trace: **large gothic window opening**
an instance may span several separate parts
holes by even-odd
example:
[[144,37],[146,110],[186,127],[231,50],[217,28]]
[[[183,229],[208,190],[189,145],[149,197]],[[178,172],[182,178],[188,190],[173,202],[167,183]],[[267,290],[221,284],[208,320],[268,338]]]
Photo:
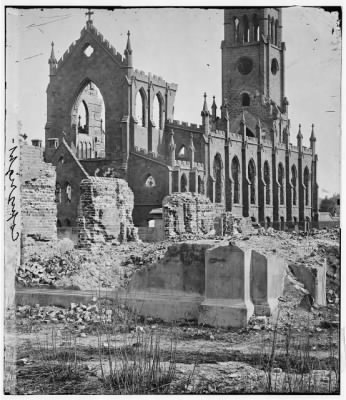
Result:
[[292,199],[293,205],[297,205],[297,170],[295,165],[293,165],[291,169],[292,178],[291,179],[293,194]]
[[271,43],[273,43],[274,39],[274,18],[271,19],[270,27],[270,31]]
[[233,203],[235,204],[239,204],[240,202],[240,164],[238,158],[235,156],[232,160],[231,169],[231,173],[233,181]]
[[72,108],[71,117],[71,128],[76,134],[76,154],[79,159],[87,159],[105,156],[105,122],[106,118],[105,113],[105,103],[99,88],[91,81],[86,81],[76,96],[76,99]]
[[240,38],[240,22],[238,18],[236,18],[238,17],[234,18],[234,36],[235,42],[239,42]]
[[214,170],[215,186],[215,202],[217,203],[221,203],[222,201],[222,160],[220,155],[219,153],[215,155],[213,169]]
[[271,185],[270,170],[268,161],[265,161],[264,166],[264,179],[266,186],[266,204],[269,205],[270,205],[271,201]]
[[185,158],[187,155],[187,151],[185,146],[183,145],[182,145],[179,150],[178,153],[178,158]]
[[198,176],[198,193],[200,194],[204,194],[204,184],[202,179],[201,176]]
[[185,174],[182,174],[180,184],[181,188],[180,189],[181,192],[187,192],[187,179]]
[[310,195],[309,197],[310,187],[310,175],[308,167],[305,167],[304,172],[304,177],[305,195],[305,205],[308,206],[310,201]]
[[282,164],[283,163],[279,163],[278,168],[278,181],[280,186],[279,193],[279,199],[280,205],[283,205],[284,203],[284,194],[285,190],[284,186],[284,168]]
[[278,20],[276,20],[275,23],[275,35],[274,42],[277,47],[278,45]]
[[244,42],[247,43],[250,41],[250,36],[249,21],[247,16],[244,16],[243,19],[243,34]]
[[253,159],[252,158],[249,162],[248,167],[248,177],[250,184],[250,204],[256,204],[256,170],[255,163]]
[[158,94],[156,95],[155,95],[153,103],[153,121],[155,125],[156,129],[162,129],[163,125],[162,124],[163,104],[163,101],[160,95]]
[[136,111],[136,118],[140,126],[145,127],[146,125],[146,96],[144,91],[142,88],[137,92],[136,99],[135,109]]

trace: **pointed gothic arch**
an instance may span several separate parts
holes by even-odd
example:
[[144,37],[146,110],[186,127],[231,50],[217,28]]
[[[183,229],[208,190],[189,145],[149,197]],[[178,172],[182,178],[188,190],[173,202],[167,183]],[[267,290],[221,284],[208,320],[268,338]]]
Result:
[[183,192],[187,192],[187,188],[188,184],[186,175],[185,174],[184,172],[181,176],[180,183],[180,191]]
[[231,163],[231,174],[233,182],[233,203],[235,204],[239,204],[240,202],[240,164],[239,160],[237,156],[234,156]]
[[152,118],[153,122],[155,125],[156,129],[162,129],[163,127],[163,109],[164,101],[162,96],[160,92],[159,92],[154,96],[153,103],[153,109]]
[[304,177],[305,195],[305,205],[308,206],[309,206],[310,202],[310,175],[309,168],[306,166],[304,170]]
[[246,43],[250,42],[250,35],[249,20],[247,15],[244,15],[243,18],[243,41]]
[[240,41],[240,22],[238,18],[236,16],[233,21],[234,21],[234,40],[236,43]]
[[187,156],[187,150],[185,145],[181,145],[181,146],[178,152],[178,158],[186,158]]
[[213,169],[215,181],[215,202],[217,203],[221,203],[222,201],[222,175],[223,165],[221,156],[218,152],[214,158]]
[[145,127],[146,125],[146,117],[147,101],[147,97],[145,91],[143,87],[141,87],[138,91],[136,95],[135,106],[135,116],[137,121],[140,126]]
[[295,207],[297,204],[297,169],[295,165],[293,164],[291,168],[291,176],[292,192],[293,190],[292,197],[292,202]]
[[284,205],[284,201],[285,185],[284,172],[284,168],[282,163],[279,163],[278,168],[278,182],[280,186],[279,191],[279,203],[280,205]]
[[266,186],[266,204],[269,205],[271,204],[271,180],[269,163],[270,162],[266,161],[264,163],[264,179]]
[[256,166],[254,160],[251,158],[248,164],[248,177],[250,184],[250,204],[256,204]]
[[260,30],[258,18],[256,13],[255,15],[254,13],[252,21],[253,29],[253,40],[257,42],[261,41],[260,40]]

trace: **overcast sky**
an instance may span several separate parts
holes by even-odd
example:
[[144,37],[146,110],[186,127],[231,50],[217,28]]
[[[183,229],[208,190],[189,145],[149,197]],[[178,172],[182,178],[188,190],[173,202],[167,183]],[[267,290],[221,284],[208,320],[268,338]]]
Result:
[[[223,11],[219,9],[204,10],[187,8],[147,9],[134,8],[110,10],[95,9],[93,17],[95,27],[111,42],[118,52],[123,53],[126,42],[126,31],[130,30],[135,68],[161,76],[167,81],[179,84],[175,105],[175,119],[201,124],[200,112],[203,100],[203,93],[207,92],[210,106],[214,94],[219,107],[221,102],[221,54],[220,45],[223,38]],[[304,136],[304,145],[308,146],[312,123],[314,123],[319,157],[318,180],[320,187],[320,197],[340,191],[340,152],[341,36],[337,23],[337,15],[318,8],[291,7],[283,9],[283,39],[286,43],[286,95],[290,101],[289,114],[291,121],[291,140],[295,145],[299,122]],[[8,129],[17,129],[18,121],[22,124],[22,132],[27,134],[30,140],[34,138],[44,138],[44,128],[46,121],[46,90],[48,83],[50,43],[55,41],[55,53],[58,60],[71,43],[78,38],[86,20],[86,9],[80,8],[21,9],[9,8],[7,12],[7,50],[6,54],[7,108]]]

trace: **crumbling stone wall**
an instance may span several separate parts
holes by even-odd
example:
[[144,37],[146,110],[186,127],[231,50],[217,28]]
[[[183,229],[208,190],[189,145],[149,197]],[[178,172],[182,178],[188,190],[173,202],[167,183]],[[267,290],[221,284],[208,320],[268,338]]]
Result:
[[78,221],[79,233],[78,243],[79,247],[88,248],[108,243],[124,242],[130,240],[137,240],[137,230],[134,226],[132,219],[132,212],[134,204],[134,198],[133,193],[125,180],[116,178],[91,177],[83,180],[80,185],[80,205]]
[[220,219],[221,231],[218,233],[221,235],[225,233],[223,227],[227,227],[227,231],[231,223],[231,219],[228,213],[227,216],[223,207],[215,207],[206,196],[195,193],[185,192],[187,193],[174,193],[164,198],[163,203],[163,215],[165,235],[168,238],[179,234],[186,233],[205,234],[215,229],[215,220]]
[[24,142],[20,146],[20,197],[21,219],[21,242],[22,250],[34,240],[39,241],[48,241],[57,239],[56,217],[57,213],[57,209],[55,201],[55,188],[56,178],[55,167],[50,164],[43,161],[43,153],[42,148],[29,145]]

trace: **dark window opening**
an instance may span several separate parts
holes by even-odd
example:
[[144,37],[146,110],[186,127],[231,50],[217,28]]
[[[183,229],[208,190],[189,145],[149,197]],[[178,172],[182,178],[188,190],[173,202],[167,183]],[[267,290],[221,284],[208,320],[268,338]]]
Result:
[[187,179],[185,174],[184,173],[181,177],[181,192],[187,192]]
[[217,203],[221,203],[222,199],[222,162],[220,154],[217,154],[214,159],[214,163],[213,170],[214,168],[215,188],[215,202]]
[[232,161],[231,170],[233,182],[233,203],[235,204],[239,204],[240,202],[240,165],[239,161],[237,157],[234,157]]
[[271,194],[270,196],[271,191],[271,187],[270,170],[268,161],[265,161],[264,166],[264,179],[266,186],[266,204],[270,205],[271,201]]
[[250,97],[248,93],[243,93],[241,96],[241,98],[242,106],[245,107],[250,106]]
[[251,159],[248,165],[248,176],[250,183],[250,203],[252,204],[256,204],[256,168],[253,159]]

